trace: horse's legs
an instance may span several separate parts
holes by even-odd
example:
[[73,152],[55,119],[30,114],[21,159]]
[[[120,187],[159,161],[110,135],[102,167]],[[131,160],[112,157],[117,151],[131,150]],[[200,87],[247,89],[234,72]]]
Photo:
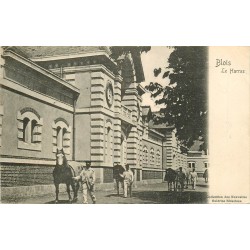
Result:
[[121,180],[121,184],[123,192],[123,196],[124,195],[124,191],[125,193],[124,188],[124,180]]
[[68,196],[69,196],[69,202],[73,201],[72,200],[70,192],[70,183],[66,183]]
[[80,186],[79,181],[77,181],[75,189],[75,201],[79,200],[78,199],[78,194],[79,188]]
[[73,197],[73,201],[76,201],[77,199],[77,195],[76,190],[77,188],[75,184],[74,180],[71,181],[71,185],[73,192],[74,196]]
[[117,192],[118,197],[119,195],[119,182],[120,181],[116,180]]
[[55,183],[56,195],[55,203],[58,203],[59,187],[59,183]]

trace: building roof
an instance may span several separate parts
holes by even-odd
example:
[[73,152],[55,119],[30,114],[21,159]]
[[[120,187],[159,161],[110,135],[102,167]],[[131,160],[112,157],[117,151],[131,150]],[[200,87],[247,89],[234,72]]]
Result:
[[166,123],[155,124],[153,120],[150,120],[149,123],[149,127],[155,129],[173,129],[176,128],[172,125],[168,125],[170,124]]
[[24,64],[28,67],[29,67],[38,72],[61,84],[65,87],[79,94],[80,92],[80,91],[77,87],[72,85],[55,74],[50,71],[45,69],[32,61],[22,56],[11,49],[6,48],[3,54],[3,57],[9,57]]
[[144,93],[149,92],[139,83],[137,87],[138,92],[141,97]]
[[149,106],[141,106],[142,108],[142,116],[148,116],[151,112],[152,114],[151,110],[151,107]]
[[90,53],[93,52],[101,52],[99,51],[106,52],[109,56],[110,52],[110,51],[109,47],[105,46],[13,46],[12,48],[18,50],[16,51],[30,59],[40,59],[48,57],[61,56],[73,55]]

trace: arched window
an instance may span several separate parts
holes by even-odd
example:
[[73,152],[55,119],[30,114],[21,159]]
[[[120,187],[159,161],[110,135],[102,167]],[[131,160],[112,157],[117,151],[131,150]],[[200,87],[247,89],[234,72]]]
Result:
[[36,150],[41,151],[42,131],[43,120],[35,110],[31,108],[25,108],[20,111],[19,111],[17,115],[18,125],[18,148],[25,149]]
[[161,156],[160,151],[161,150],[157,150],[156,155],[156,165],[159,167],[161,163],[160,156]]
[[38,129],[37,122],[36,120],[32,120],[31,125],[31,142],[34,143],[37,141],[37,137],[36,135],[38,134],[37,127]]
[[70,154],[70,148],[71,142],[70,144],[71,138],[71,126],[69,126],[67,122],[63,119],[60,119],[60,118],[54,121],[52,125],[53,133],[53,152],[56,152],[57,148],[60,149],[64,149],[65,154]]
[[146,146],[144,146],[143,151],[143,165],[146,166],[148,165],[148,150]]
[[59,125],[56,129],[57,133],[56,140],[57,143],[56,144],[58,149],[62,149],[63,145],[62,147],[62,139],[63,141],[62,136],[62,129]]
[[26,117],[25,119],[24,117],[23,124],[23,141],[27,143],[29,142],[29,131],[30,119]]
[[155,164],[155,161],[154,150],[152,147],[150,150],[150,164],[153,165]]

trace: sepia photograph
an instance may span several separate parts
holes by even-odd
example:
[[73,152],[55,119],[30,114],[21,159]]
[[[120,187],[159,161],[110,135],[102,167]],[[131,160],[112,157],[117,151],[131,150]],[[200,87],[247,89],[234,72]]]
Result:
[[111,204],[172,204],[207,203],[209,183],[208,114],[208,47],[147,46],[1,46],[1,199],[1,203],[48,204],[86,203]]
[[196,47],[90,46],[1,46],[1,203],[98,203],[131,204],[151,203],[155,204],[206,203],[209,183],[208,126],[208,89],[207,85],[208,47]]
[[250,102],[250,72],[249,8],[243,0],[236,3],[218,1],[214,2],[184,1],[98,1],[36,1],[1,1],[0,51],[0,249],[75,249],[80,247],[85,249],[140,249],[147,250],[167,248],[174,249],[245,249],[249,245],[250,163]]

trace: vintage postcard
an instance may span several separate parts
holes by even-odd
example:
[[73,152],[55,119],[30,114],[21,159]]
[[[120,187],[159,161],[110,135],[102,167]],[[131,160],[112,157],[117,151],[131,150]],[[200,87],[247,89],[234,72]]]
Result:
[[239,204],[250,203],[250,160],[249,93],[250,47],[134,46],[1,46],[0,51],[0,156],[0,201],[4,204],[174,204]]

